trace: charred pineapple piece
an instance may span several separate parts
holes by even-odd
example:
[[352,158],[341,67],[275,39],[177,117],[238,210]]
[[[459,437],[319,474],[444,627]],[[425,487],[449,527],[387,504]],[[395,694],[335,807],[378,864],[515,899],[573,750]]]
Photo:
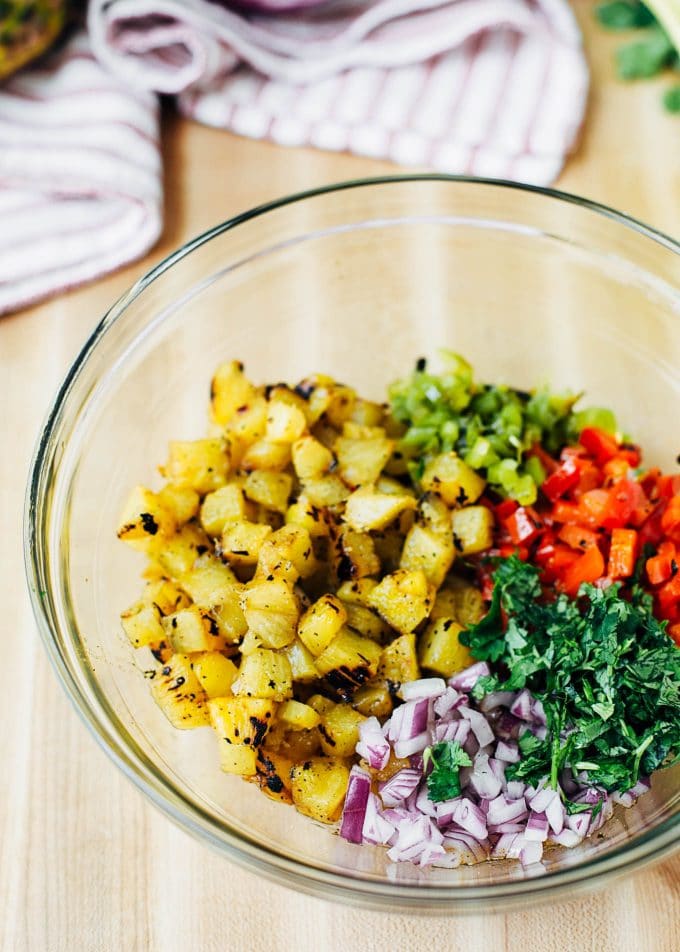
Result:
[[424,633],[420,636],[418,654],[420,663],[423,668],[445,677],[450,677],[473,663],[474,659],[467,648],[460,643],[459,636],[463,628],[454,618],[441,617],[431,622]]
[[208,702],[210,721],[219,740],[220,761],[223,771],[253,777],[256,773],[257,748],[262,745],[273,719],[276,708],[275,702],[268,699],[240,697],[215,698]]
[[491,547],[493,540],[494,517],[491,511],[484,505],[470,506],[453,512],[451,516],[453,539],[456,551],[461,555],[465,556],[481,552]]
[[259,698],[269,698],[276,701],[281,701],[292,697],[292,673],[289,661],[285,654],[269,649],[259,648],[243,657],[237,678],[230,687],[234,695]]
[[433,592],[422,570],[408,571],[400,569],[384,577],[369,595],[369,604],[376,609],[387,623],[398,632],[405,634],[412,632],[429,614],[433,601]]
[[356,688],[376,675],[381,652],[380,645],[344,627],[327,647],[316,659],[315,664],[321,675],[325,675],[328,681],[342,698],[350,698]]
[[366,719],[358,710],[347,704],[336,704],[321,717],[318,729],[321,736],[321,748],[326,755],[345,758],[352,757],[359,739],[359,726]]
[[483,492],[486,482],[454,452],[440,454],[433,458],[426,466],[421,481],[422,488],[426,491],[431,491],[440,495],[446,504],[451,507],[457,506],[462,507],[475,502]]
[[323,596],[314,603],[301,618],[298,625],[298,636],[300,640],[313,656],[317,656],[323,652],[347,621],[347,613],[341,601],[331,593]]
[[299,812],[325,823],[331,823],[338,819],[342,808],[349,778],[349,770],[341,759],[313,757],[291,768],[291,791],[293,801]]
[[405,494],[387,493],[377,492],[374,486],[363,486],[352,493],[346,502],[344,518],[348,525],[353,529],[360,532],[382,529],[392,522],[406,509],[415,509],[416,501],[412,496]]
[[151,692],[158,705],[175,728],[188,729],[208,725],[210,721],[206,695],[196,675],[192,669],[190,656],[175,653],[156,673],[151,683]]
[[247,586],[242,597],[242,608],[250,631],[256,635],[265,646],[272,648],[282,648],[292,643],[296,636],[299,613],[299,606],[295,595],[289,584],[282,579],[272,578],[261,581],[254,581]]

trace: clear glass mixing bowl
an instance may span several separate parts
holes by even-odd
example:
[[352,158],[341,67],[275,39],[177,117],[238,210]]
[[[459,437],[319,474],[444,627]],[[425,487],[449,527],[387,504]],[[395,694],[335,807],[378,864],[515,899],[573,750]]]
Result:
[[663,855],[680,841],[680,766],[657,775],[651,792],[577,850],[548,852],[540,872],[507,861],[448,871],[389,864],[382,849],[348,845],[333,832],[258,794],[252,786],[219,772],[211,729],[174,731],[155,705],[117,619],[138,592],[141,559],[114,538],[121,503],[132,484],[153,482],[170,438],[193,439],[203,434],[210,376],[218,361],[237,356],[255,381],[294,381],[313,371],[326,372],[380,400],[387,382],[411,368],[415,358],[448,347],[467,355],[483,380],[587,390],[590,402],[613,406],[624,429],[643,441],[649,462],[671,468],[678,450],[680,394],[680,245],[616,212],[567,195],[508,184],[428,176],[410,176],[344,184],[280,200],[228,221],[186,245],[140,280],[102,319],[71,369],[55,401],[37,447],[28,494],[26,518],[26,560],[35,613],[49,654],[79,714],[110,756],[144,793],[176,822],[232,859],[300,890],[370,906],[443,911],[500,907],[586,887]]

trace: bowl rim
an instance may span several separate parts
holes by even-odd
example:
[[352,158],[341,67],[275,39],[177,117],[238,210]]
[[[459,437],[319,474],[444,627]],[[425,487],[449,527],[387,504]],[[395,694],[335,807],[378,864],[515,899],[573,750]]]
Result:
[[[662,822],[631,843],[623,844],[604,857],[597,857],[532,878],[488,885],[432,886],[354,878],[308,864],[266,847],[222,824],[218,828],[211,817],[135,750],[126,741],[107,706],[85,695],[60,647],[51,592],[47,583],[49,552],[41,528],[50,521],[44,503],[55,454],[54,436],[70,393],[80,373],[99,342],[137,296],[175,264],[212,239],[240,225],[288,205],[347,190],[421,182],[436,182],[491,187],[540,195],[557,202],[574,205],[619,224],[680,256],[680,243],[663,232],[609,206],[563,191],[499,179],[427,173],[388,175],[347,180],[294,193],[252,207],[193,237],[148,270],[108,309],[87,338],[56,393],[43,424],[32,456],[25,498],[23,533],[25,570],[33,613],[48,657],[73,707],[101,748],[148,799],[180,827],[240,865],[281,884],[324,898],[381,910],[394,904],[415,912],[449,912],[488,910],[490,901],[498,908],[554,896],[576,885],[593,887],[607,878],[661,859],[680,845],[680,815]],[[68,626],[68,642],[77,644],[80,637],[75,625]],[[81,672],[90,667],[80,652],[77,659]]]

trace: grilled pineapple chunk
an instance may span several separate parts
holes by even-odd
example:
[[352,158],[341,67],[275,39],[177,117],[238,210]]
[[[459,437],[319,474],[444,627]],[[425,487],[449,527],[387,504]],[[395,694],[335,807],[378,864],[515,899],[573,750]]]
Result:
[[293,766],[294,761],[278,752],[260,747],[257,751],[256,762],[256,781],[262,792],[272,799],[287,803],[292,803],[290,772]]
[[358,579],[376,574],[380,571],[380,561],[377,555],[373,538],[367,533],[357,532],[347,527],[342,527],[340,531],[335,533],[334,558],[334,568],[338,581],[344,581],[352,579]]
[[383,649],[378,668],[378,677],[392,683],[395,686],[409,681],[416,680],[421,676],[416,651],[416,635],[409,633],[396,638]]
[[282,400],[270,399],[266,423],[266,439],[272,443],[293,444],[303,434],[307,427],[306,415],[297,407]]
[[472,664],[474,660],[468,649],[459,642],[459,634],[464,628],[452,618],[441,617],[431,622],[427,629],[420,637],[418,655],[420,663],[423,668],[445,677],[449,677]]
[[297,633],[300,640],[313,656],[317,656],[323,652],[347,621],[347,613],[341,601],[332,594],[326,594],[317,600],[304,614],[299,621]]
[[446,534],[438,532],[422,525],[414,524],[409,531],[405,539],[400,562],[400,568],[409,571],[422,570],[428,583],[436,589],[441,586],[454,560],[455,554],[453,535],[450,531]]
[[296,440],[292,447],[292,460],[295,471],[300,480],[319,478],[326,472],[332,464],[334,459],[332,452],[313,436],[308,435]]
[[342,436],[337,439],[334,448],[337,457],[340,475],[347,485],[354,487],[374,483],[378,478],[383,468],[389,459],[394,447],[393,441],[384,436],[377,435],[369,438],[355,438]]
[[194,488],[169,483],[158,492],[158,499],[161,504],[173,517],[177,526],[181,526],[197,516],[199,511],[200,499],[199,493]]
[[374,642],[344,627],[335,637],[320,655],[315,659],[315,664],[320,674],[324,675],[342,697],[349,697],[355,689],[376,674],[382,648]]
[[260,648],[244,656],[238,672],[238,677],[230,686],[234,695],[261,698],[269,698],[279,701],[292,697],[292,673],[290,664],[286,655],[269,649]]
[[151,683],[151,692],[158,705],[175,728],[186,729],[208,725],[210,721],[206,695],[196,675],[192,669],[190,656],[175,653],[157,673]]
[[364,486],[354,491],[347,500],[344,516],[345,520],[350,527],[360,532],[383,529],[405,510],[415,508],[416,504],[415,500],[412,496],[405,494],[387,493],[377,492],[374,486]]
[[302,763],[296,764],[291,770],[291,790],[293,802],[299,812],[325,823],[333,823],[340,815],[349,778],[349,769],[340,759],[314,757]]
[[393,702],[389,686],[386,681],[378,680],[362,686],[356,690],[351,701],[353,707],[366,717],[374,716],[383,719],[387,718],[393,710]]
[[190,488],[201,494],[210,492],[225,484],[230,465],[229,443],[221,439],[204,439],[193,441],[174,441],[170,443],[168,460],[161,469],[162,474],[172,483],[184,488]]
[[244,490],[248,498],[270,510],[284,514],[287,510],[289,498],[292,490],[293,482],[292,476],[287,473],[255,470],[247,476],[244,486]]
[[226,640],[219,632],[217,624],[207,613],[192,605],[188,608],[164,617],[161,622],[165,637],[170,643],[175,652],[186,654],[201,651],[218,651],[226,647]]
[[222,603],[235,588],[239,588],[240,584],[231,569],[209,552],[198,557],[190,570],[183,575],[180,580],[183,589],[197,606],[209,609]]
[[353,757],[359,738],[359,726],[366,719],[361,713],[347,704],[336,704],[327,712],[322,715],[318,729],[321,736],[321,747],[325,755],[339,757]]
[[286,524],[297,526],[306,530],[312,538],[322,538],[328,535],[328,525],[320,508],[315,505],[302,493],[298,498],[297,502],[291,505],[286,512],[285,519]]
[[148,604],[140,601],[121,614],[121,624],[132,645],[136,648],[159,643],[165,638],[165,633],[161,622],[162,618],[160,609],[154,604]]
[[258,560],[256,577],[260,579],[272,576],[293,584],[301,577],[306,579],[316,570],[317,564],[309,532],[305,528],[295,525],[284,525],[270,536],[262,546]]
[[292,699],[284,702],[279,708],[277,714],[277,720],[281,722],[290,728],[298,730],[306,729],[310,730],[318,726],[321,720],[320,716],[313,708],[308,705]]
[[239,408],[250,405],[256,395],[256,389],[243,373],[244,368],[240,362],[234,361],[220,365],[212,378],[210,390],[212,419],[218,424],[224,425],[230,422]]
[[272,532],[272,526],[244,521],[227,524],[221,536],[220,553],[231,565],[253,565],[257,563],[262,545]]
[[172,578],[179,581],[194,565],[199,556],[210,550],[210,541],[203,531],[193,523],[188,523],[167,539],[163,540],[162,547],[158,548],[155,554],[164,572]]
[[206,495],[203,500],[200,510],[200,520],[203,527],[210,536],[219,537],[228,523],[252,520],[255,514],[254,506],[246,500],[241,481],[230,483]]
[[398,632],[405,634],[412,632],[429,613],[433,602],[433,592],[422,570],[408,571],[401,569],[384,577],[369,595],[369,604],[376,609],[387,623]]
[[320,508],[337,506],[349,496],[350,491],[340,477],[332,473],[327,475],[302,481],[305,498],[314,506]]
[[261,746],[271,725],[276,707],[275,702],[269,699],[241,697],[211,699],[208,703],[210,721],[219,740],[220,765],[223,771],[244,776],[254,776],[256,772],[257,749]]
[[208,698],[223,697],[231,694],[232,685],[238,674],[238,670],[235,664],[221,653],[213,651],[206,651],[191,655],[191,666],[201,686]]
[[283,648],[295,639],[299,612],[298,602],[294,593],[285,580],[273,578],[262,581],[250,583],[244,592],[242,599],[242,606],[249,629],[258,637],[265,646],[272,648]]
[[283,471],[288,466],[291,456],[290,444],[276,443],[261,438],[248,447],[241,460],[241,468],[247,471],[257,470],[276,471]]
[[490,547],[493,542],[494,517],[492,513],[486,506],[470,506],[453,512],[451,516],[453,536],[456,551],[463,555],[468,555],[478,553]]
[[176,522],[171,513],[162,503],[157,494],[141,486],[137,486],[131,493],[126,501],[117,534],[119,538],[135,548],[148,552],[152,551],[153,543],[161,539],[169,537],[175,532]]
[[380,641],[388,636],[390,629],[374,609],[368,607],[368,596],[378,583],[372,578],[363,578],[343,583],[337,590],[337,596],[343,602],[347,615],[347,625],[361,634],[376,641]]
[[305,645],[297,638],[292,643],[283,649],[290,663],[293,680],[304,683],[314,681],[319,678],[319,673],[314,662],[314,657]]
[[426,465],[421,481],[422,488],[426,491],[432,491],[440,495],[448,506],[464,506],[476,501],[483,492],[485,485],[485,481],[453,452],[438,455]]
[[192,602],[185,592],[169,579],[162,577],[156,581],[150,582],[146,585],[141,600],[146,604],[153,604],[157,606],[161,614],[165,615],[189,606]]

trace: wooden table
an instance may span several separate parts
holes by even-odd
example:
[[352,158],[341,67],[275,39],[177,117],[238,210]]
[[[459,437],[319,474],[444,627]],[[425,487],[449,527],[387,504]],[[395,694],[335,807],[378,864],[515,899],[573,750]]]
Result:
[[[341,179],[393,171],[386,163],[252,142],[166,116],[164,135],[167,204],[165,235],[148,258],[100,282],[0,321],[0,377],[3,397],[0,418],[0,603],[3,607],[3,644],[0,672],[6,686],[0,694],[0,935],[2,949],[44,952],[172,952],[228,950],[274,952],[295,948],[299,952],[451,949],[570,950],[601,952],[671,952],[680,948],[680,855],[628,878],[591,897],[524,913],[429,920],[364,912],[322,902],[258,880],[195,843],[152,808],[102,754],[75,715],[48,664],[38,639],[25,588],[21,549],[22,504],[29,457],[51,397],[86,336],[108,305],[151,265],[189,237],[243,209],[279,195]],[[593,71],[593,89],[586,131],[579,151],[558,182],[559,187],[609,203],[677,236],[680,229],[679,122],[661,112],[658,82],[625,87],[612,79],[611,55],[615,42],[591,27],[589,2],[579,6]]]

